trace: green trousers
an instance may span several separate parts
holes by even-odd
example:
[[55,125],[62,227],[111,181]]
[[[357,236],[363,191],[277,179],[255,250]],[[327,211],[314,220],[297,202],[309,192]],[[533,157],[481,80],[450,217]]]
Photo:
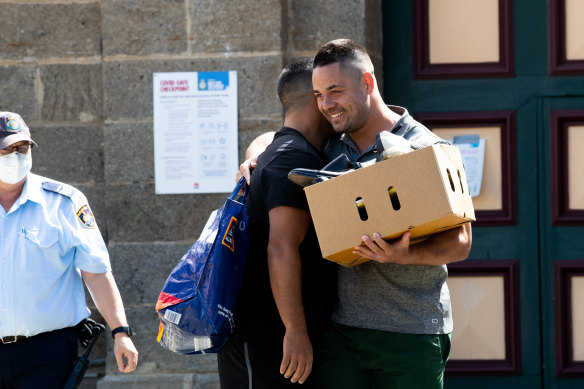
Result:
[[320,389],[443,389],[444,370],[450,351],[451,334],[421,335],[390,332],[352,327],[331,323],[318,346],[315,370],[316,387]]

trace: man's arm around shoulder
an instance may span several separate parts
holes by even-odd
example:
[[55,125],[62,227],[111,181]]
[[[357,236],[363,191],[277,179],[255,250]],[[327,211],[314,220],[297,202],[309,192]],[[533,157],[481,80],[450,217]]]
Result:
[[245,157],[246,159],[240,166],[239,170],[236,174],[236,182],[243,176],[246,180],[249,185],[251,182],[251,172],[256,165],[257,160],[258,156],[262,153],[273,140],[275,132],[267,132],[260,135],[253,140],[247,148]]

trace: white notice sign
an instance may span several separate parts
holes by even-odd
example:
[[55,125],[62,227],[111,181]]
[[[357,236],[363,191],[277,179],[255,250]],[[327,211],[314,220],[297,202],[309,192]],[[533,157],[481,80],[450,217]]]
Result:
[[154,146],[155,184],[156,194],[215,193],[227,193],[233,190],[235,183],[235,173],[238,169],[238,140],[237,74],[234,70],[221,72],[187,72],[153,73]]
[[452,144],[458,147],[464,164],[468,187],[471,197],[475,197],[479,195],[481,191],[481,186],[483,173],[485,150],[485,139],[480,139],[478,135],[468,135],[464,136],[455,136]]

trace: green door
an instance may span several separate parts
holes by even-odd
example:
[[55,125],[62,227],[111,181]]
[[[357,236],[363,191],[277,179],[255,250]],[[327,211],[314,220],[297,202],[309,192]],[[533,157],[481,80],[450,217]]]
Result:
[[[477,221],[473,226],[473,246],[468,260],[451,267],[451,278],[476,277],[478,289],[492,280],[500,279],[503,297],[494,294],[492,298],[502,298],[501,311],[504,316],[502,356],[475,357],[451,360],[447,368],[446,388],[584,388],[584,358],[581,354],[580,334],[571,327],[581,323],[577,300],[584,278],[584,216],[581,203],[569,204],[566,193],[574,189],[567,182],[570,176],[573,183],[578,176],[578,158],[566,159],[567,150],[577,154],[568,144],[568,139],[579,139],[580,127],[584,128],[584,75],[550,75],[550,4],[562,1],[534,0],[497,1],[501,9],[507,6],[510,30],[499,32],[510,39],[508,63],[502,60],[498,67],[470,70],[455,66],[450,67],[452,74],[438,66],[428,72],[420,71],[420,48],[416,36],[425,32],[417,24],[430,0],[384,0],[383,5],[383,64],[382,87],[386,103],[406,107],[413,116],[438,132],[444,127],[479,132],[493,126],[500,129],[497,173],[501,185],[500,204],[477,211]],[[463,322],[455,318],[455,333]],[[488,330],[491,323],[487,320],[481,324]],[[566,126],[572,128],[570,135],[565,131]]]
[[584,322],[580,313],[584,298],[584,289],[580,287],[584,282],[584,211],[580,208],[575,209],[571,199],[580,196],[583,191],[579,189],[584,182],[583,163],[581,158],[584,135],[584,89],[580,96],[560,97],[543,97],[538,100],[538,107],[540,118],[539,175],[542,183],[540,190],[540,262],[543,323],[542,342],[544,373],[544,387],[549,388],[573,389],[584,387],[584,364],[582,352],[584,346],[580,340],[580,335],[584,330]]

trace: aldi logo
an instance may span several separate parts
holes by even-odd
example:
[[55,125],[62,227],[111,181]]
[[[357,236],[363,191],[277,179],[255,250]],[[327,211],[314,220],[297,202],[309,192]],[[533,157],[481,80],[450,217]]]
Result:
[[229,248],[233,253],[234,250],[234,240],[233,231],[238,222],[236,218],[232,217],[222,240],[222,244]]

